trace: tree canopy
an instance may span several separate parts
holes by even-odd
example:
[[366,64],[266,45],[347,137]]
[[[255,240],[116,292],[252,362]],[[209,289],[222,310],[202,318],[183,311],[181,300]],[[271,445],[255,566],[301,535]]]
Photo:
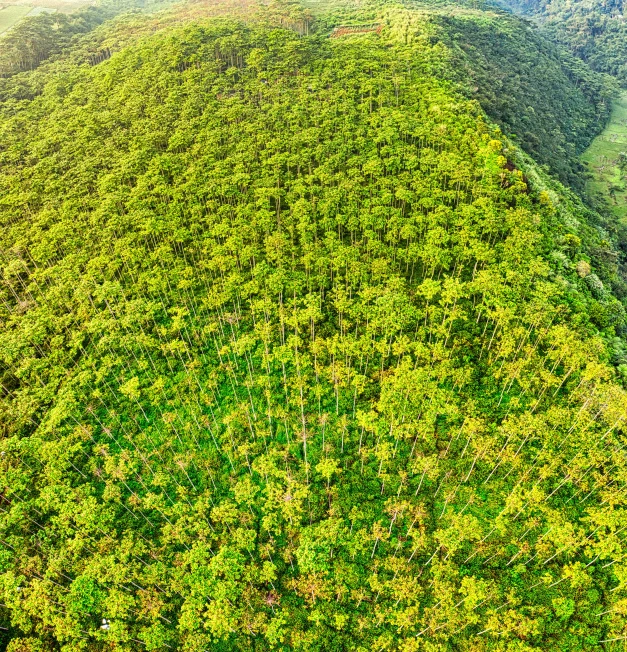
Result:
[[503,5],[537,18],[551,36],[569,48],[572,52],[590,65],[593,69],[615,75],[624,86],[627,81],[627,4],[622,0],[613,0],[607,1],[592,0],[500,0]]
[[[235,8],[220,18],[194,18],[195,5],[184,5],[185,19],[172,9],[133,33],[133,16],[115,19],[110,35],[120,46],[100,61],[85,60],[85,41],[69,54],[3,81],[0,93],[0,634],[8,651],[89,650],[520,650],[620,649],[627,632],[626,326],[619,256],[597,215],[510,140],[457,79],[457,50],[422,27],[421,8],[373,7],[366,19],[379,27],[328,39],[329,14],[318,17],[297,5]],[[341,19],[356,25],[365,13],[344,11]]]

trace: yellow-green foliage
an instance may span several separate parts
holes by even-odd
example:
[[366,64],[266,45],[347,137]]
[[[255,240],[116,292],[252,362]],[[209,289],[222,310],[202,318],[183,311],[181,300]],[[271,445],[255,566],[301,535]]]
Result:
[[9,651],[34,650],[584,650],[624,636],[627,470],[624,452],[627,400],[601,338],[621,331],[625,317],[582,250],[583,216],[567,212],[558,190],[534,188],[516,164],[518,154],[478,107],[440,79],[443,48],[422,38],[402,43],[391,31],[336,39],[222,20],[166,30],[140,40],[97,65],[51,67],[40,95],[6,101],[0,110],[0,508],[0,614]]

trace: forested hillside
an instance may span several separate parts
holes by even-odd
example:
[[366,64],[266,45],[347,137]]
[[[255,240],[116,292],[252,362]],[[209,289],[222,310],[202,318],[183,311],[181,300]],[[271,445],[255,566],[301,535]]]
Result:
[[[626,321],[617,233],[503,133],[508,128],[546,163],[552,154],[533,141],[530,123],[488,87],[511,31],[525,28],[465,9],[459,16],[426,7],[307,8],[193,3],[149,17],[126,15],[100,26],[34,70],[0,81],[0,639],[9,652],[103,650],[504,651],[622,650],[627,631]],[[539,110],[542,127],[572,157],[600,120],[605,82],[571,61],[554,61],[551,74],[573,111],[554,116],[528,60],[502,85]],[[592,85],[576,92],[561,81],[568,68]],[[89,59],[106,44],[108,57]],[[570,162],[557,173],[575,174]]]
[[623,84],[627,83],[627,4],[622,0],[500,0],[503,5],[537,18],[549,35],[565,45],[576,55],[589,64],[593,69],[615,75]]
[[[484,111],[540,163],[546,165],[561,181],[581,190],[584,184],[579,156],[607,121],[616,84],[611,78],[593,72],[574,57],[569,57],[541,34],[521,21],[491,8],[483,10],[432,0],[418,3],[410,14],[386,6],[385,2],[375,2],[357,9],[349,4],[333,3],[322,12],[294,4],[266,4],[258,5],[191,2],[157,14],[147,15],[147,11],[168,3],[157,0],[141,3],[131,0],[122,3],[105,0],[100,6],[75,13],[51,29],[58,17],[47,15],[30,19],[4,39],[0,54],[0,76],[10,77],[19,71],[32,69],[47,61],[98,64],[143,34],[210,17],[238,17],[289,28],[304,36],[316,13],[317,32],[323,34],[346,22],[381,20],[403,26],[409,38],[421,37],[433,45],[440,41],[445,47],[447,62],[437,73],[460,85],[468,97],[479,101]],[[12,84],[0,84],[0,94],[23,97],[38,92],[47,79],[47,72],[39,77],[21,78]],[[114,16],[118,17],[99,28],[102,22]]]
[[541,164],[547,164],[552,173],[564,182],[582,189],[580,155],[607,121],[616,85],[615,81],[603,75],[596,74],[578,60],[560,49],[543,35],[521,20],[493,10],[473,10],[447,7],[412,13],[413,19],[407,34],[421,34],[443,42],[451,54],[449,69],[453,79],[464,87],[468,96],[478,100],[491,119],[495,121]]
[[[33,70],[46,61],[56,56],[73,53],[80,37],[91,32],[104,23],[118,15],[133,12],[142,14],[144,10],[153,10],[168,4],[167,0],[104,0],[98,3],[68,14],[43,12],[32,16],[28,16],[4,36],[0,42],[0,79],[20,72]],[[93,54],[91,63],[97,63],[110,55],[110,50],[106,48]]]

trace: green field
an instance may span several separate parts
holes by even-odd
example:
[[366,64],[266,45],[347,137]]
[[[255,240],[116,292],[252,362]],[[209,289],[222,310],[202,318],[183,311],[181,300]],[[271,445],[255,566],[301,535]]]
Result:
[[20,20],[32,11],[32,7],[23,5],[9,5],[0,9],[0,34],[4,33]]
[[615,103],[610,121],[605,129],[593,142],[583,155],[582,160],[586,164],[592,176],[587,185],[589,192],[594,195],[600,194],[606,197],[616,215],[621,218],[627,218],[627,166],[620,167],[621,153],[627,153],[627,90]]

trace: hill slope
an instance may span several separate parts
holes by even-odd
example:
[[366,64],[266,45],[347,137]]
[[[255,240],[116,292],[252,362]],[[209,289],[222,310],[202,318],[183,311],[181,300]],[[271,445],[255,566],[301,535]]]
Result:
[[502,4],[514,10],[537,18],[550,35],[569,48],[572,52],[590,65],[593,69],[616,76],[624,85],[627,81],[627,6],[623,0],[613,0],[606,2],[595,0],[579,0],[575,2],[566,2],[562,0],[503,0]]
[[450,67],[455,74],[455,79],[470,91],[469,96],[477,99],[490,118],[498,123],[507,134],[516,136],[518,144],[565,183],[582,189],[580,155],[606,123],[614,90],[612,81],[593,72],[579,61],[554,45],[540,33],[519,19],[498,12],[449,10],[429,13],[428,21],[436,26],[435,33],[455,55]]
[[[269,26],[289,27],[304,36],[315,21],[317,33],[330,32],[343,23],[381,21],[403,27],[407,38],[419,37],[431,43],[442,42],[446,59],[436,73],[441,77],[447,77],[463,88],[468,97],[478,100],[487,114],[509,134],[516,136],[521,147],[565,183],[583,191],[583,178],[579,156],[602,129],[608,118],[616,86],[610,78],[593,72],[522,21],[496,9],[477,10],[433,0],[409,3],[411,11],[407,12],[378,3],[367,4],[356,9],[349,2],[338,2],[322,9],[317,4],[306,10],[298,5],[190,2],[154,14],[158,1],[142,3],[143,11],[134,10],[134,0],[122,3],[103,2],[97,7],[74,14],[54,30],[50,25],[54,18],[47,16],[32,19],[4,41],[0,54],[0,76],[11,77],[17,72],[53,62],[98,64],[133,41],[140,34],[148,34],[192,21],[218,17],[253,19]],[[40,91],[44,76],[19,76],[16,84],[0,83],[0,96],[31,96]],[[116,20],[105,20],[116,14]]]
[[[23,71],[31,71],[49,59],[64,53],[72,52],[81,36],[91,33],[99,26],[109,21],[114,17],[128,12],[141,13],[143,9],[147,13],[169,3],[159,0],[102,0],[68,13],[62,13],[43,11],[28,15],[30,8],[24,6],[25,11],[20,20],[0,41],[0,78],[7,77]],[[95,53],[94,61],[99,61],[107,51]],[[141,16],[146,22],[146,14]],[[14,9],[23,9],[19,5]]]
[[[452,49],[425,33],[408,38],[406,16],[370,33],[333,39],[314,32],[306,37],[267,22],[201,21],[138,38],[96,66],[61,62],[6,84],[0,115],[0,373],[0,505],[0,616],[8,650],[366,650],[546,650],[587,649],[624,636],[626,495],[625,426],[627,399],[622,383],[624,309],[606,288],[614,253],[576,199],[527,159],[452,82]],[[41,92],[19,95],[32,82]]]

